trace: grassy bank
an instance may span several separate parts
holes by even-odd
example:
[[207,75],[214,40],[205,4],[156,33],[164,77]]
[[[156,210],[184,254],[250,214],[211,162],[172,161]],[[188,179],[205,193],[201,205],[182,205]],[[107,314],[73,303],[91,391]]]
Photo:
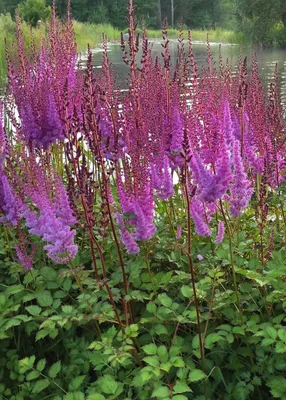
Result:
[[[74,21],[74,28],[79,52],[84,52],[87,48],[88,44],[93,48],[100,44],[102,41],[102,33],[104,32],[107,37],[108,41],[115,42],[120,40],[120,31],[109,24],[91,24]],[[9,48],[11,48],[12,43],[15,38],[16,30],[16,26],[10,15],[0,15],[0,85],[2,86],[5,79],[6,71],[6,65],[4,43],[4,38],[6,38]],[[246,43],[246,39],[242,34],[238,34],[234,32],[225,30],[218,29],[214,31],[209,31],[209,39],[211,42],[230,43]],[[191,32],[194,41],[205,41],[207,36],[207,30],[195,30]],[[30,27],[24,23],[23,28],[25,40],[25,45],[28,46],[30,41]],[[160,30],[148,30],[148,35],[150,39],[161,38],[162,34]],[[169,29],[168,33],[169,39],[176,39],[180,32],[176,29]],[[40,36],[40,29],[36,28],[32,30],[37,44]],[[185,31],[183,36],[187,37],[187,32]]]
[[74,21],[74,28],[77,42],[78,50],[83,51],[86,49],[88,44],[92,47],[95,47],[102,42],[102,34],[104,33],[107,37],[108,41],[120,41],[120,31],[116,28],[113,27],[109,24],[97,24],[99,25],[77,22],[79,21]]
[[[247,44],[247,38],[242,34],[226,30],[218,29],[216,30],[192,30],[192,39],[195,41],[206,41],[207,34],[209,34],[209,40],[212,42],[226,43],[237,44]],[[148,30],[148,38],[161,38],[161,30]],[[168,37],[171,39],[176,39],[179,34],[179,30],[175,29],[168,29]],[[184,31],[184,37],[187,38],[187,31]]]

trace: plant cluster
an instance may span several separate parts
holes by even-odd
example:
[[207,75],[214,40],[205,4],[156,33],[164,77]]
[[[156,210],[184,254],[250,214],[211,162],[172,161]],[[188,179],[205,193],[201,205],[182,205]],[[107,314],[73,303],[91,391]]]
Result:
[[128,89],[123,91],[118,88],[113,66],[109,63],[106,40],[103,36],[103,60],[101,73],[95,74],[89,48],[86,71],[77,68],[77,50],[70,13],[64,25],[57,20],[54,7],[46,35],[38,48],[32,44],[28,50],[24,46],[20,19],[17,18],[16,52],[7,54],[9,82],[1,116],[0,143],[0,208],[1,216],[0,341],[0,393],[3,399],[103,400],[108,399],[132,400],[245,399],[286,399],[286,331],[285,242],[286,238],[285,193],[286,156],[285,123],[280,101],[276,71],[267,96],[260,81],[256,59],[253,55],[251,76],[247,71],[247,60],[239,59],[236,75],[229,61],[215,65],[209,45],[206,66],[198,73],[190,32],[186,44],[180,31],[177,64],[171,67],[166,23],[163,30],[162,59],[153,58],[145,29],[140,44],[133,4],[130,0],[128,41],[121,40],[123,60],[129,68]]

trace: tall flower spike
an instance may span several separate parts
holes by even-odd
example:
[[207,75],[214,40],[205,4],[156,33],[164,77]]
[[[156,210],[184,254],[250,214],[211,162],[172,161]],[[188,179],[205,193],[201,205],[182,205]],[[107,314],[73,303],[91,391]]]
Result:
[[233,216],[239,216],[244,208],[248,205],[253,191],[251,184],[247,177],[243,164],[240,151],[240,141],[236,140],[233,147],[233,169],[234,169],[232,182],[230,186],[230,196],[229,200],[230,206],[230,211]]
[[222,242],[224,237],[225,229],[223,221],[220,221],[218,227],[218,232],[216,238],[216,243],[218,244]]
[[200,236],[209,236],[211,233],[208,225],[207,222],[203,205],[200,200],[199,200],[195,197],[194,197],[191,204],[190,208],[191,214],[192,215],[195,226],[196,233]]

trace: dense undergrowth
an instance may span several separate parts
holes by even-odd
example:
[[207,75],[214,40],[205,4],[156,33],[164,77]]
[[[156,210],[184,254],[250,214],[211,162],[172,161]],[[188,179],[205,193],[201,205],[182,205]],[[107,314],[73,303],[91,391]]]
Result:
[[122,40],[123,61],[129,66],[129,91],[118,90],[104,39],[103,67],[98,75],[92,70],[92,55],[89,50],[86,71],[76,70],[77,51],[71,19],[64,25],[58,22],[54,13],[41,47],[25,48],[21,22],[17,20],[17,38],[14,50],[8,57],[8,88],[3,103],[4,110],[0,132],[0,271],[0,395],[5,400],[43,399],[62,400],[157,400],[219,399],[230,400],[286,398],[286,311],[286,243],[285,188],[286,158],[285,122],[279,98],[276,70],[268,93],[264,92],[258,73],[258,65],[253,55],[251,76],[247,76],[247,60],[239,60],[237,74],[233,76],[231,64],[214,64],[208,43],[208,61],[199,76],[189,33],[186,47],[179,33],[177,66],[171,66],[166,26],[163,31],[162,63],[153,58],[145,31],[143,37],[141,63],[136,62],[139,49],[133,7],[130,1],[129,18],[129,41]]

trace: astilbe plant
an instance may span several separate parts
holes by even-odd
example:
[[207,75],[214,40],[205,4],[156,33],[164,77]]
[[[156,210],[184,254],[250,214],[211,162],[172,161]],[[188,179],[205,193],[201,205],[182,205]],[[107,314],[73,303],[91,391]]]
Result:
[[[148,243],[155,239],[158,227],[164,218],[161,210],[165,208],[172,229],[177,226],[176,241],[184,243],[184,255],[187,259],[193,289],[202,368],[204,356],[204,340],[200,325],[201,312],[196,291],[194,261],[192,244],[193,236],[210,236],[209,241],[219,246],[227,237],[238,307],[243,319],[237,287],[233,254],[233,238],[241,216],[246,212],[256,217],[261,236],[260,249],[263,262],[263,234],[268,210],[267,199],[268,187],[275,191],[286,177],[286,159],[285,122],[282,117],[276,74],[270,90],[269,101],[263,90],[254,56],[251,76],[247,76],[247,59],[238,61],[238,74],[233,76],[230,62],[224,67],[220,61],[218,71],[212,57],[209,41],[207,45],[207,64],[199,75],[192,47],[191,34],[188,35],[188,53],[185,52],[182,29],[179,38],[177,66],[171,66],[166,22],[163,29],[162,60],[154,57],[144,28],[142,44],[142,59],[138,62],[140,42],[136,32],[137,27],[132,0],[129,6],[129,38],[127,44],[122,34],[121,44],[123,59],[129,70],[127,91],[119,91],[114,70],[108,59],[106,38],[103,36],[103,62],[101,72],[95,73],[92,63],[92,51],[88,49],[86,70],[81,72],[76,67],[76,46],[70,16],[64,26],[57,19],[53,8],[52,20],[38,50],[26,51],[21,38],[21,24],[18,18],[17,57],[8,55],[9,84],[4,105],[13,129],[3,130],[4,122],[2,117],[0,132],[0,201],[1,221],[22,227],[28,235],[40,237],[52,262],[70,265],[77,252],[75,225],[84,246],[89,247],[97,288],[105,288],[117,322],[123,334],[133,320],[126,261],[126,256],[145,252],[151,284],[155,288],[148,262]],[[123,286],[116,274],[117,289],[111,291],[109,266],[106,262],[106,240],[112,238],[122,276]],[[19,240],[15,250],[25,269],[31,269],[31,260]],[[168,209],[175,196],[181,197],[178,209]],[[135,344],[131,351],[138,360],[137,349]],[[175,221],[179,214],[185,216],[180,221]]]

